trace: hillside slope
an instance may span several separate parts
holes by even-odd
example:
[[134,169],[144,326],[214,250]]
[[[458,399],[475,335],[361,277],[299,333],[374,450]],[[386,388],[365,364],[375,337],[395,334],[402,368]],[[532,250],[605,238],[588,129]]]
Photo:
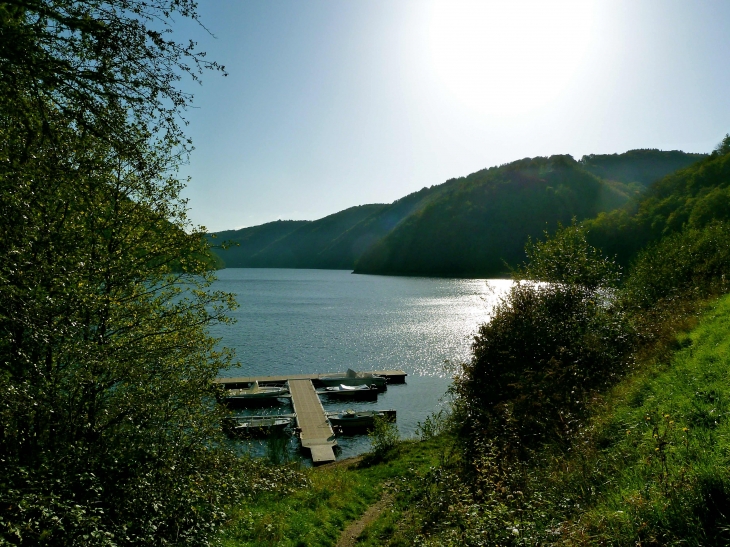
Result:
[[694,164],[664,177],[653,184],[627,208],[600,215],[585,223],[591,243],[611,256],[616,255],[621,263],[628,264],[640,249],[666,235],[677,232],[685,227],[701,228],[714,220],[730,220],[730,139],[725,148],[720,147],[711,155]]
[[523,259],[522,249],[528,236],[539,236],[545,228],[554,229],[558,222],[567,223],[574,216],[582,219],[623,206],[638,195],[653,177],[663,175],[690,164],[703,155],[651,150],[636,150],[621,154],[584,156],[578,163],[570,156],[527,159],[488,169],[413,193],[390,204],[375,204],[353,207],[315,221],[278,221],[254,227],[217,233],[213,243],[229,240],[239,244],[226,250],[213,249],[228,267],[257,267],[354,269],[359,273],[459,276],[480,276],[499,275]]
[[554,229],[558,222],[568,223],[574,215],[580,219],[592,217],[603,211],[609,211],[625,204],[634,193],[627,186],[618,184],[609,185],[586,170],[570,156],[553,156],[549,158],[524,159],[501,167],[484,170],[468,176],[416,214],[410,217],[365,253],[356,264],[355,273],[467,276],[493,276],[507,273],[508,265],[514,265],[524,259],[523,247],[527,238],[539,236],[546,229]]
[[248,267],[251,263],[251,257],[260,251],[304,225],[311,221],[283,221],[279,220],[262,225],[235,230],[229,230],[216,233],[209,237],[210,245],[219,246],[228,242],[236,242],[226,249],[213,248],[214,253],[224,262],[227,267]]
[[595,154],[585,155],[581,158],[580,162],[584,169],[607,181],[616,181],[628,184],[635,183],[641,187],[645,187],[668,174],[683,168],[706,157],[706,154],[690,153],[679,151],[662,151],[654,149],[638,149],[619,154]]

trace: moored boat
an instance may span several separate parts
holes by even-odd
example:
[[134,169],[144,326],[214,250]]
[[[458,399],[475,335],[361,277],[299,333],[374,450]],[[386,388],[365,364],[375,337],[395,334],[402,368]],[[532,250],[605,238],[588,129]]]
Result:
[[377,399],[379,389],[374,385],[360,385],[352,386],[341,384],[340,385],[327,387],[317,391],[318,394],[327,396],[331,398],[340,398]]
[[390,421],[395,421],[396,417],[396,410],[367,410],[361,411],[347,410],[342,412],[328,413],[328,419],[333,427],[339,427],[343,429],[352,428],[365,428],[372,427],[376,417],[380,417]]
[[248,401],[275,399],[281,397],[285,397],[290,395],[288,385],[280,386],[260,386],[258,381],[254,381],[250,387],[246,388],[228,390],[225,398],[227,402]]
[[270,434],[280,433],[292,423],[292,418],[288,416],[249,416],[243,417],[232,418],[226,422],[226,432],[231,435],[238,436],[264,436]]
[[322,385],[326,387],[332,387],[342,385],[352,386],[363,385],[374,385],[379,389],[386,389],[386,385],[387,379],[383,376],[376,375],[369,372],[359,372],[349,369],[345,373],[323,374],[319,375],[317,381]]

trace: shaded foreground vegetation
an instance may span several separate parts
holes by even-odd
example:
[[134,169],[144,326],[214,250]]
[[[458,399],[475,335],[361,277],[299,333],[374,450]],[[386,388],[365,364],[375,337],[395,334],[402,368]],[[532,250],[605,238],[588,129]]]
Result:
[[176,170],[191,148],[179,118],[193,97],[177,88],[182,75],[196,80],[205,69],[220,69],[190,42],[178,42],[170,35],[175,19],[197,20],[195,3],[187,0],[45,0],[0,3],[0,372],[0,545],[46,546],[205,545],[212,541],[247,472],[226,442],[220,427],[225,411],[215,403],[220,392],[212,381],[231,356],[219,350],[206,328],[226,320],[235,300],[212,289],[211,260],[202,229],[191,225]]

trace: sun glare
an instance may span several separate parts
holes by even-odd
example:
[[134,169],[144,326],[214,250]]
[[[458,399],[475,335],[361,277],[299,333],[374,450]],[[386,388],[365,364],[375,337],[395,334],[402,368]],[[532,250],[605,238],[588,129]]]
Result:
[[528,113],[558,97],[574,76],[589,45],[593,15],[592,3],[584,1],[459,1],[436,1],[432,6],[429,22],[430,51],[432,66],[438,77],[459,102],[471,110],[491,116],[511,116]]

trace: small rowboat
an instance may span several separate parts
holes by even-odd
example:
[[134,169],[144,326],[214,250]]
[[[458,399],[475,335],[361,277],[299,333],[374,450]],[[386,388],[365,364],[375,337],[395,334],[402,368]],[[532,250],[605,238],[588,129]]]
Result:
[[380,417],[389,421],[395,421],[396,417],[396,410],[369,410],[361,411],[347,410],[339,413],[328,413],[328,419],[333,427],[338,427],[344,429],[351,428],[365,428],[372,427],[376,417]]
[[317,391],[318,394],[327,396],[330,398],[354,398],[377,399],[379,389],[373,385],[360,385],[352,386],[341,384],[341,385],[329,387]]
[[288,385],[280,386],[259,386],[258,381],[254,381],[252,385],[248,388],[238,389],[229,389],[226,395],[225,400],[230,403],[253,401],[263,401],[276,399],[282,397],[286,397],[290,395]]
[[319,375],[317,381],[322,385],[326,387],[334,387],[342,385],[352,386],[363,385],[374,385],[379,389],[386,389],[386,383],[387,379],[383,376],[375,375],[368,372],[357,372],[349,368],[346,373],[324,374]]

